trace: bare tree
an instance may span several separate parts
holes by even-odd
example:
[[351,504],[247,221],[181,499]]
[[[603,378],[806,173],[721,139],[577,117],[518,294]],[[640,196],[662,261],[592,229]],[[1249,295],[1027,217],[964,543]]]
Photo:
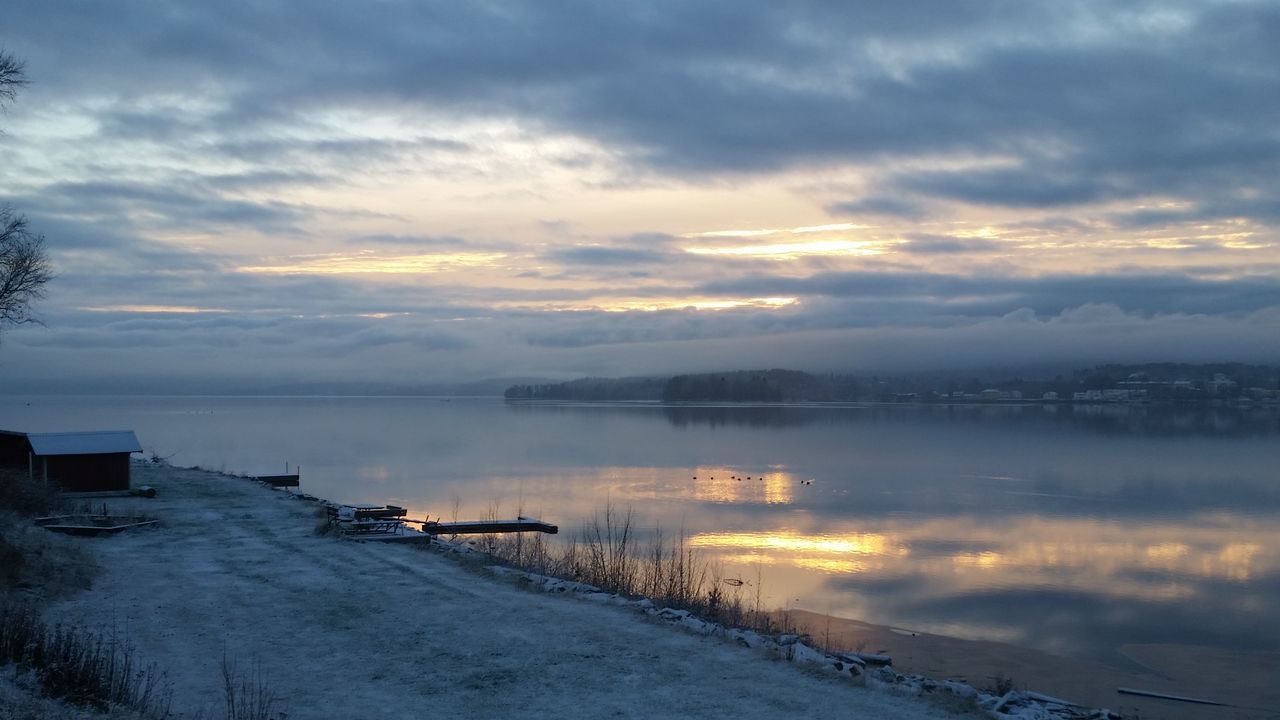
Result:
[[44,286],[52,277],[52,270],[45,254],[43,236],[28,232],[26,219],[13,213],[12,209],[0,208],[0,326],[33,322],[30,307],[32,302],[44,297]]
[[[30,310],[31,304],[44,296],[44,286],[52,277],[52,270],[44,249],[44,237],[28,230],[26,218],[16,213],[9,207],[0,207],[0,329],[7,325],[35,322]],[[24,64],[10,53],[0,51],[0,108],[13,100],[18,89],[27,83]]]
[[18,89],[27,84],[25,73],[25,64],[10,53],[0,50],[0,106],[12,101],[15,97]]

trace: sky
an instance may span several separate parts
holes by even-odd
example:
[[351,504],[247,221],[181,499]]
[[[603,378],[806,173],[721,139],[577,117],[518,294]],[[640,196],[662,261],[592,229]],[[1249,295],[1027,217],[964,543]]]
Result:
[[24,60],[29,84],[0,117],[0,202],[21,211],[45,238],[57,275],[36,311],[43,323],[0,333],[0,375],[10,389],[90,384],[378,381],[427,384],[504,377],[610,376],[774,367],[849,372],[1159,360],[1276,362],[1280,351],[1280,3],[1247,1],[1073,2],[910,0],[890,3],[806,2],[273,2],[8,0],[0,47]]

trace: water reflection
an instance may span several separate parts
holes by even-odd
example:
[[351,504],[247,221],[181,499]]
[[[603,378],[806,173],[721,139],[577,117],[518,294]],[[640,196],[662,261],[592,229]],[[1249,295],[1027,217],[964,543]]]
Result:
[[567,538],[606,504],[636,510],[642,536],[656,527],[678,531],[724,576],[740,579],[768,605],[796,607],[968,637],[1008,640],[1066,652],[1092,652],[1126,643],[1183,641],[1241,649],[1280,645],[1280,414],[1273,408],[962,406],[924,407],[570,405],[505,405],[498,401],[443,402],[411,398],[0,398],[0,429],[44,430],[134,428],[145,447],[184,464],[251,473],[300,462],[305,491],[343,501],[388,502],[406,506],[416,518],[529,514],[557,523]]
[[1280,433],[1280,409],[1273,406],[1096,404],[1048,405],[1031,403],[1016,405],[803,405],[721,406],[680,405],[658,406],[666,420],[677,427],[705,426],[709,427],[732,426],[759,428],[802,427],[806,425],[893,422],[908,414],[914,421],[959,422],[1032,423],[1047,428],[1068,428],[1104,434],[1167,435],[1273,436]]
[[701,467],[697,468],[690,484],[685,491],[678,487],[671,490],[672,494],[699,501],[720,503],[781,505],[793,503],[795,487],[801,482],[790,473],[782,470],[774,470],[763,472],[757,470],[754,476],[743,471],[722,467]]

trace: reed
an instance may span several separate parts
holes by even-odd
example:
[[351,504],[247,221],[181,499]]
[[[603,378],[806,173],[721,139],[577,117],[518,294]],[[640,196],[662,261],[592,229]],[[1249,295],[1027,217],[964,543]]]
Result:
[[281,701],[269,687],[262,674],[260,667],[256,663],[251,671],[243,672],[224,653],[221,668],[225,706],[226,720],[284,720],[288,714],[281,708]]
[[577,581],[628,597],[645,597],[660,606],[686,610],[704,619],[728,627],[741,627],[769,634],[787,630],[791,623],[777,621],[773,614],[761,607],[761,572],[757,569],[753,606],[744,598],[742,583],[727,585],[720,567],[711,565],[688,544],[685,529],[671,536],[657,527],[646,544],[637,539],[637,517],[633,509],[620,510],[608,503],[564,542],[552,544],[541,534],[526,538],[521,532],[498,541],[489,537],[478,542],[478,548],[502,562],[534,573]]
[[0,603],[0,665],[12,664],[35,672],[44,695],[101,711],[117,707],[131,708],[147,719],[169,717],[172,692],[166,678],[153,664],[141,666],[132,648],[114,633],[104,637],[77,627],[57,625],[50,627],[43,621],[35,607],[29,603],[7,600]]

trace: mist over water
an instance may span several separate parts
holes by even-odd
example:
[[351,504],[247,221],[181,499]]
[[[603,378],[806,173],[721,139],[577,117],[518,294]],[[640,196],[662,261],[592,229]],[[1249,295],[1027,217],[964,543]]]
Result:
[[531,514],[560,525],[563,539],[607,504],[635,510],[642,530],[684,534],[714,569],[744,601],[837,614],[912,629],[1017,643],[1065,653],[1106,653],[1123,644],[1176,642],[1239,649],[1273,649],[1280,639],[1280,414],[1275,408],[1177,408],[1150,406],[800,406],[520,405],[489,399],[266,397],[30,397],[0,396],[0,429],[32,431],[134,429],[146,450],[179,465],[245,473],[282,473],[286,462],[302,467],[302,491],[339,501],[404,504],[417,516],[477,518],[495,504],[499,515]]

